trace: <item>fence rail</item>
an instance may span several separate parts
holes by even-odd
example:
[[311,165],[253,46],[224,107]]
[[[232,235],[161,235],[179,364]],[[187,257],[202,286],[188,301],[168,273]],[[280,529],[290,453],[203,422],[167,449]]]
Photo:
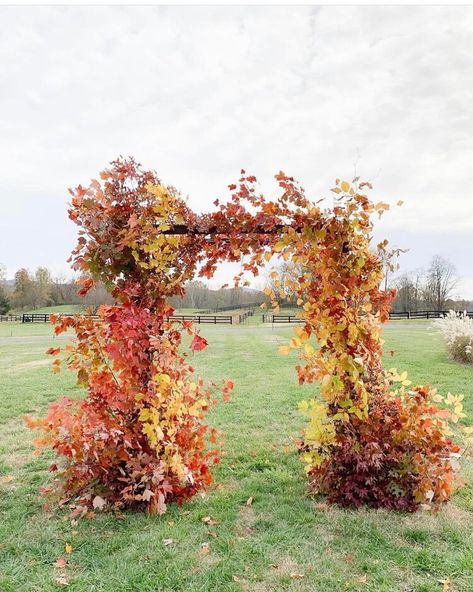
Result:
[[97,315],[90,314],[88,315],[84,314],[70,313],[48,313],[44,314],[40,313],[29,313],[17,317],[20,322],[20,319],[22,323],[46,323],[51,322],[51,316],[61,317],[74,316],[78,316],[92,318],[97,319],[101,318]]
[[[243,313],[231,315],[172,315],[168,320],[183,321],[188,321],[200,324],[237,324],[242,323],[254,315],[254,311],[248,310]],[[76,313],[62,313],[58,314],[40,313],[27,313],[29,314],[0,316],[0,322],[13,321],[25,323],[49,323],[51,320],[51,316],[83,316],[96,319],[101,318],[97,315],[79,315]]]
[[234,324],[234,315],[174,315],[170,317],[169,316],[169,320],[182,321],[188,321],[193,322],[199,324]]
[[279,315],[268,313],[262,314],[262,320],[264,324],[264,322],[279,323],[301,323],[305,321],[294,315]]
[[[449,311],[444,310],[440,311],[429,311],[415,311],[393,312],[388,313],[391,320],[400,319],[437,319],[446,317],[448,315]],[[473,319],[473,311],[462,311],[461,314],[466,316]]]
[[0,322],[17,322],[21,321],[21,316],[17,315],[0,315]]
[[[389,312],[389,320],[412,319],[412,320],[419,319],[437,319],[446,317],[450,311],[406,311],[404,312]],[[300,323],[305,321],[294,315],[283,315],[267,313],[262,315],[262,319],[263,323],[267,322],[272,323]],[[473,311],[467,311],[460,313],[470,318],[473,318]]]
[[221,312],[229,311],[246,310],[250,310],[255,308],[260,307],[261,303],[247,303],[249,304],[235,305],[230,305],[197,311],[195,314],[199,315],[203,315]]
[[[254,316],[254,310],[248,310],[242,313],[231,315],[205,315],[201,314],[187,315],[172,315],[168,320],[183,321],[188,321],[200,324],[240,324],[246,321],[250,317]],[[443,318],[447,315],[449,311],[405,311],[401,312],[389,312],[389,320],[416,319],[436,319]],[[50,322],[51,313],[30,313],[19,315],[0,315],[0,322],[44,323]],[[301,323],[305,321],[299,318],[295,315],[285,315],[266,313],[262,315],[262,323]],[[98,319],[98,315],[77,315],[77,313],[58,313],[53,316],[83,316]],[[461,313],[470,318],[473,318],[473,311],[465,311]]]

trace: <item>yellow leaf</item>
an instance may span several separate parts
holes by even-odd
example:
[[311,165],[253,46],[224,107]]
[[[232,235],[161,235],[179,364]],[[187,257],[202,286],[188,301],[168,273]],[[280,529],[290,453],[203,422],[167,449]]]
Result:
[[303,400],[298,403],[298,407],[300,411],[305,412],[309,409],[309,405],[307,401],[305,400]]
[[72,545],[68,543],[66,543],[65,547],[65,551],[67,554],[71,554],[73,550]]
[[283,242],[281,241],[279,241],[274,245],[273,250],[275,252],[281,252],[284,247],[285,246]]
[[344,181],[341,182],[341,187],[342,191],[346,193],[348,192],[350,188],[350,184],[348,182]]

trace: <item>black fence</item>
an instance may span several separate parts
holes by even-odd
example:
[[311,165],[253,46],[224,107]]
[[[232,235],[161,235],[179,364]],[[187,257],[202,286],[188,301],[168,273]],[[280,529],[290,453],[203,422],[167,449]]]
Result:
[[250,317],[252,317],[254,316],[254,312],[252,309],[238,315],[239,319],[239,323],[243,323],[245,321]]
[[188,321],[199,324],[238,324],[242,323],[255,314],[251,309],[243,313],[232,315],[198,315],[200,314],[192,315],[174,315],[168,318],[169,320],[182,321]]
[[[413,319],[411,320],[420,319],[437,319],[444,318],[448,315],[449,311],[408,311],[404,312],[389,312],[389,320]],[[262,315],[262,321],[269,323],[300,323],[305,321],[294,315],[281,315],[277,314],[267,313]],[[473,311],[466,311],[459,314],[461,314],[473,319]]]
[[[391,320],[402,319],[437,319],[446,317],[448,315],[449,311],[442,310],[444,311],[415,311],[393,312],[388,313]],[[464,311],[459,313],[470,318],[473,318],[473,311]]]
[[197,311],[196,314],[199,315],[199,314],[204,315],[220,312],[230,311],[245,310],[250,310],[255,308],[260,307],[261,303],[247,303],[249,304],[234,305],[230,305],[203,310]]
[[[233,315],[172,315],[168,320],[183,321],[188,321],[200,324],[237,324],[242,323],[254,315],[254,310],[248,310],[242,313]],[[64,316],[76,316],[87,317],[97,319],[101,318],[97,315],[79,315],[76,313],[65,314],[67,313],[54,314],[42,313],[30,313],[21,315],[8,315],[0,316],[0,322],[12,321],[26,323],[49,323],[51,320],[51,316],[63,317]]]
[[16,317],[23,323],[46,323],[51,322],[51,316],[61,317],[74,316],[78,316],[92,318],[97,319],[101,318],[97,315],[89,315],[73,313],[59,313],[57,314],[53,313],[49,314],[35,313],[28,314],[24,314],[20,317]]
[[22,320],[21,316],[17,315],[0,315],[0,322],[18,322]]
[[264,324],[264,322],[279,323],[301,323],[305,321],[294,315],[280,315],[267,313],[262,315],[262,320]]
[[173,321],[187,321],[199,324],[234,324],[233,318],[234,319],[233,315],[174,315],[168,318]]

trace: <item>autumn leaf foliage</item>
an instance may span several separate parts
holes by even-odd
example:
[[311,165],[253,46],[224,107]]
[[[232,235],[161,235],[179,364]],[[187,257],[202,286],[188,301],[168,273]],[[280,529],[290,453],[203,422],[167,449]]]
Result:
[[[190,215],[183,201],[172,189],[164,188],[152,174],[141,172],[132,161],[114,163],[111,169],[102,173],[102,185],[95,181],[88,189],[78,188],[74,192],[69,216],[79,225],[79,241],[72,257],[74,268],[84,274],[83,294],[98,280],[104,281],[116,299],[116,305],[100,307],[97,320],[91,317],[56,317],[56,335],[72,329],[77,339],[63,351],[68,368],[77,373],[78,383],[86,389],[86,397],[79,402],[65,398],[50,406],[47,417],[29,420],[30,426],[41,429],[42,434],[36,441],[38,446],[51,446],[63,461],[51,465],[58,474],[63,503],[74,502],[77,514],[98,507],[134,507],[162,513],[170,502],[180,503],[211,483],[210,465],[218,461],[217,432],[205,424],[205,415],[215,401],[216,387],[195,376],[182,342],[183,333],[189,335],[191,350],[200,351],[207,345],[206,340],[197,334],[191,323],[176,323],[168,320],[173,311],[165,302],[166,296],[182,293],[182,285],[193,273],[193,246],[187,237],[162,239],[161,231],[167,225],[187,221]],[[224,396],[228,397],[231,385],[224,383]],[[48,352],[56,357],[60,352],[58,347]],[[186,257],[192,263],[186,267]]]
[[[75,372],[88,394],[80,403],[64,399],[52,405],[46,417],[29,423],[43,430],[37,444],[52,446],[63,461],[52,466],[59,471],[65,501],[73,499],[80,511],[97,506],[144,508],[161,513],[171,501],[180,503],[211,483],[210,464],[218,461],[218,453],[212,446],[217,434],[205,424],[205,415],[215,399],[216,386],[194,377],[188,357],[208,346],[190,323],[174,323],[168,297],[183,294],[185,283],[196,275],[211,278],[221,261],[244,261],[234,284],[242,282],[246,273],[256,275],[273,257],[294,261],[297,274],[281,279],[273,272],[273,287],[266,290],[276,309],[278,300],[293,293],[302,309],[301,324],[281,353],[299,352],[298,382],[319,384],[321,392],[299,406],[308,419],[299,448],[313,490],[327,494],[329,501],[352,506],[367,505],[413,511],[421,504],[447,501],[454,487],[455,459],[460,449],[452,442],[449,421],[461,418],[461,401],[447,397],[439,407],[439,396],[431,387],[415,386],[409,390],[407,376],[383,369],[380,329],[387,318],[394,292],[381,289],[384,263],[393,257],[385,241],[372,246],[373,217],[388,210],[386,203],[373,203],[366,194],[370,184],[336,180],[333,207],[310,201],[297,181],[281,172],[276,175],[281,194],[271,200],[257,192],[256,178],[242,171],[239,181],[229,186],[231,197],[227,203],[215,202],[216,210],[199,216],[192,212],[176,190],[161,183],[154,173],[142,170],[133,159],[119,159],[89,186],[74,189],[69,216],[79,227],[78,244],[72,255],[73,268],[82,273],[82,291],[85,295],[97,280],[106,284],[117,304],[99,309],[99,319],[74,317],[57,319],[56,333],[73,329],[78,340],[64,352],[67,366]],[[221,386],[224,399],[228,398],[233,382]],[[183,350],[182,336],[187,332],[191,351]]]

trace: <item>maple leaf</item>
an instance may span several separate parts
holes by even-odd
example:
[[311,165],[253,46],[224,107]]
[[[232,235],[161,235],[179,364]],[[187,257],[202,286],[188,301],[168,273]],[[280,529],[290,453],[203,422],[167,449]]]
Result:
[[51,347],[45,352],[49,355],[56,355],[60,353],[60,348],[53,348]]
[[208,344],[207,340],[199,335],[194,335],[194,337],[191,343],[191,350],[196,351],[200,351],[206,348]]
[[60,568],[65,568],[67,564],[67,560],[65,558],[61,557],[55,561],[54,566]]
[[92,504],[94,509],[103,510],[107,503],[105,499],[97,495],[97,496],[94,497]]
[[71,554],[73,550],[73,548],[71,544],[70,543],[66,543],[65,546],[65,551],[67,554]]

